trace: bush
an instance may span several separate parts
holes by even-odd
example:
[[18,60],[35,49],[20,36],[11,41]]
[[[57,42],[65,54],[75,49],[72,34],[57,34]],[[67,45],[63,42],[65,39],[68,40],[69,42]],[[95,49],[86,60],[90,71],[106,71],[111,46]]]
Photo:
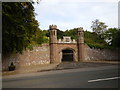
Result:
[[12,61],[11,64],[9,67],[9,71],[14,71],[16,67],[15,66]]
[[88,43],[87,44],[90,48],[103,49],[109,49],[113,50],[117,48],[115,47],[110,46],[106,45],[98,44],[93,43],[95,44]]
[[33,46],[34,45],[30,44],[26,47],[30,50],[33,50]]

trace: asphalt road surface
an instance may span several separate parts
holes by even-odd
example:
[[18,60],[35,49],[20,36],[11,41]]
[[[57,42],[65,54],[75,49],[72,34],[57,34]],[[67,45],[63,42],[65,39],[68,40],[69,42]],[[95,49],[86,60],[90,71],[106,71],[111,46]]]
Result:
[[91,68],[93,67],[88,68],[70,69],[64,70],[50,71],[44,72],[40,72],[29,74],[18,75],[14,76],[15,75],[3,77],[3,83],[2,81],[3,88],[118,88],[118,86],[120,86],[118,82],[118,78],[119,80],[120,78],[118,75],[118,69],[117,65],[113,65],[111,66],[107,66],[97,67]]

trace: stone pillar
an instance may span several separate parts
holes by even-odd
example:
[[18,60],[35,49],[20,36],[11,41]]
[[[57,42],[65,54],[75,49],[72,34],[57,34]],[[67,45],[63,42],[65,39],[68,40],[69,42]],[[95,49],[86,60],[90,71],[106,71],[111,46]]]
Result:
[[56,63],[57,59],[57,54],[56,56],[57,52],[57,26],[55,25],[51,25],[49,26],[50,34],[50,63]]
[[78,52],[78,61],[82,61],[85,60],[84,56],[85,58],[84,53],[84,31],[82,27],[78,28],[77,27],[78,40],[77,39]]

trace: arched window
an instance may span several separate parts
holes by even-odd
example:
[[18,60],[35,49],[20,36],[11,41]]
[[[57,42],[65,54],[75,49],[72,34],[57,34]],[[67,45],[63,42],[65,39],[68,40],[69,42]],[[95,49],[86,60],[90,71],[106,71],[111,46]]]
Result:
[[54,31],[54,35],[56,35],[55,29]]

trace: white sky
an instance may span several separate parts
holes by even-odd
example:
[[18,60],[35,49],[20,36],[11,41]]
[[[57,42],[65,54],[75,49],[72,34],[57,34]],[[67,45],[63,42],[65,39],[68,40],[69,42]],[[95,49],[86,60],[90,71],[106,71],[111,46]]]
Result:
[[85,31],[86,29],[90,31],[91,31],[91,22],[95,20],[95,19],[99,19],[101,21],[106,23],[106,26],[107,24],[109,28],[112,27],[118,27],[118,0],[43,0],[39,3],[41,4],[36,4],[34,5],[35,9],[35,13],[37,13],[36,19],[38,20],[40,27],[43,31],[44,28],[45,30],[49,29],[49,25],[54,24],[58,26],[58,29],[63,30],[71,29],[79,27],[83,27]]

